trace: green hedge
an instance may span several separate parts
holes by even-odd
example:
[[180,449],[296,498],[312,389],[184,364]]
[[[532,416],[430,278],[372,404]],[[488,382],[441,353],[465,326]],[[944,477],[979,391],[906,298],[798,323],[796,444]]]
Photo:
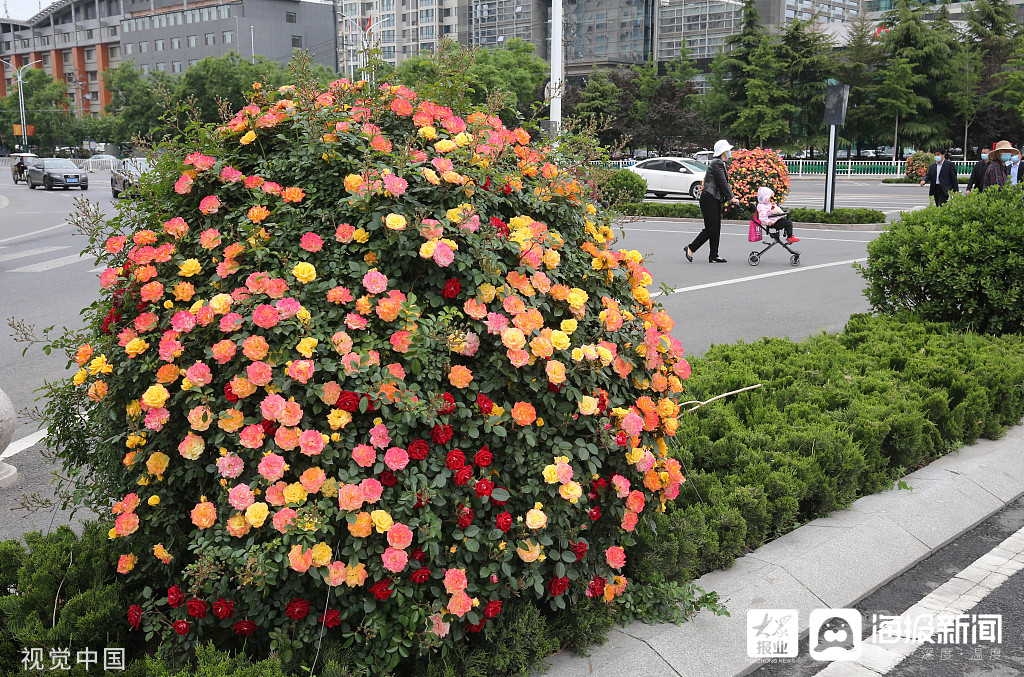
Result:
[[957,329],[997,333],[1024,332],[1024,195],[1018,185],[958,196],[942,207],[932,207],[908,213],[868,245],[868,261],[859,269],[868,283],[866,297],[876,311],[889,314],[911,311],[928,320],[950,322]]
[[682,461],[688,479],[678,500],[647,529],[629,555],[636,580],[689,580],[716,568],[730,566],[737,556],[816,518],[846,506],[859,497],[894,486],[894,479],[980,437],[997,438],[1024,416],[1024,337],[954,333],[947,325],[856,314],[842,334],[817,336],[801,342],[777,339],[715,347],[693,363],[693,375],[688,383],[688,399],[699,400],[761,382],[763,387],[712,404],[682,419],[674,454]]
[[[788,211],[795,222],[812,223],[828,223],[841,224],[882,223],[886,221],[885,214],[878,210],[858,208],[838,208],[829,213],[817,209],[801,208],[793,208]],[[702,218],[699,206],[695,204],[642,202],[643,203],[624,203],[618,207],[624,214],[629,215],[670,218]]]
[[645,179],[635,172],[626,169],[622,169],[609,176],[602,188],[602,195],[606,203],[611,204],[629,201],[642,201],[647,191],[647,183]]

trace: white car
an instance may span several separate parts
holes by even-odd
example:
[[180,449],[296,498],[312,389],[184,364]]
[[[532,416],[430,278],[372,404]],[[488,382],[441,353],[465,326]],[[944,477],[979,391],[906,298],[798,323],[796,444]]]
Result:
[[670,194],[684,194],[699,200],[707,166],[696,160],[685,158],[667,157],[644,160],[628,168],[647,180],[647,191],[660,198]]

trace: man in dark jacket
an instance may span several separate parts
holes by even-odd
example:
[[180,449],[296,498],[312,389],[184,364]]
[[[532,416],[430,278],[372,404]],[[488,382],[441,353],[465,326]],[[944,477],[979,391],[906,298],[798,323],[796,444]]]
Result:
[[982,190],[982,182],[989,159],[987,151],[981,151],[981,157],[976,163],[973,168],[964,191],[969,192],[973,189]]
[[948,200],[950,193],[959,191],[956,169],[951,162],[945,161],[945,150],[941,149],[934,151],[935,161],[929,166],[925,179],[920,182],[923,187],[927,182],[930,186],[929,195],[933,197],[936,206],[941,206]]

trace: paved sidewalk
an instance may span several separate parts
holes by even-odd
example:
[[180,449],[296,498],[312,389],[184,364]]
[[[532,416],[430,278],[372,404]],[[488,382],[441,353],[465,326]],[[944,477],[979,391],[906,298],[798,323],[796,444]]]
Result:
[[798,609],[801,635],[806,634],[809,614],[813,609],[850,607],[1024,493],[1024,426],[1016,426],[998,441],[984,440],[939,459],[904,478],[913,490],[892,490],[862,498],[848,508],[809,523],[743,557],[730,569],[711,572],[695,582],[703,589],[718,592],[732,617],[716,617],[706,612],[682,626],[636,624],[614,630],[605,646],[593,647],[589,658],[567,652],[549,659],[551,677],[613,676],[650,677],[737,677],[761,666],[746,656],[746,617],[748,609]]

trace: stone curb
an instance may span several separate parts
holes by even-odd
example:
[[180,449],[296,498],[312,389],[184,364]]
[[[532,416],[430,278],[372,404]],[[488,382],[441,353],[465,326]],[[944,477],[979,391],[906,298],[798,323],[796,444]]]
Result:
[[[794,222],[794,228],[824,230],[851,231],[878,231],[885,230],[888,224],[884,223],[860,224],[832,224],[801,222]],[[703,219],[649,216],[636,216],[639,221],[657,221],[677,223],[696,224],[703,225]],[[722,225],[749,226],[749,220],[743,221],[722,219]]]
[[[16,416],[13,404],[4,391],[0,388],[0,454],[4,451],[12,441],[16,422]],[[9,487],[17,481],[17,469],[10,464],[0,461],[0,488]]]
[[549,676],[566,677],[631,675],[641,677],[741,677],[761,667],[746,655],[746,616],[749,609],[798,609],[801,635],[807,634],[809,612],[815,609],[850,607],[1024,494],[1024,426],[1016,426],[999,440],[983,440],[943,457],[904,478],[913,490],[891,490],[863,497],[845,509],[809,523],[736,560],[732,569],[712,571],[694,582],[706,591],[717,591],[732,617],[717,617],[705,612],[681,626],[635,624],[613,630],[606,645],[592,648],[589,658],[566,652],[551,658]]

